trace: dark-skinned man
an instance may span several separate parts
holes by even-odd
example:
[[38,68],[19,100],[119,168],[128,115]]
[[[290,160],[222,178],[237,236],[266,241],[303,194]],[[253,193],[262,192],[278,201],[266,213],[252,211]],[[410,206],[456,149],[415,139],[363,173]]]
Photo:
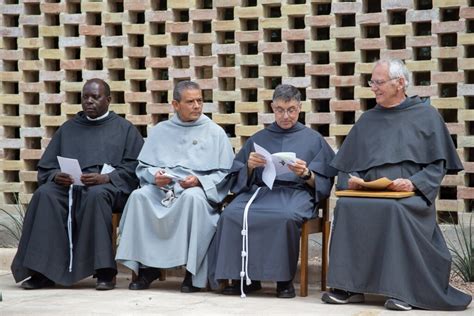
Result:
[[[108,109],[111,99],[109,85],[101,79],[91,79],[85,83],[82,92],[82,111],[61,126],[51,140],[38,165],[38,181],[39,187],[34,194],[27,210],[19,247],[11,268],[16,282],[29,278],[20,285],[25,289],[36,289],[58,285],[69,286],[91,275],[97,275],[96,290],[109,290],[114,288],[113,278],[117,273],[112,244],[112,211],[123,209],[128,195],[138,186],[138,180],[135,175],[138,154],[143,144],[143,140],[137,129],[129,122]],[[71,175],[61,172],[57,156],[77,159],[82,170],[81,182],[85,185],[73,185],[73,179]],[[70,216],[71,224],[68,230],[68,216]]]

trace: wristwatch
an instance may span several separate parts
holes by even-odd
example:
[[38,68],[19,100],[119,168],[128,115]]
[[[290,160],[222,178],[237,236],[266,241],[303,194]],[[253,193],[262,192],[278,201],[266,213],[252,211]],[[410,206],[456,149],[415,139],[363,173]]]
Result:
[[312,173],[310,169],[309,168],[307,169],[308,171],[307,173],[302,175],[303,176],[300,176],[301,179],[306,181],[310,179],[312,175]]

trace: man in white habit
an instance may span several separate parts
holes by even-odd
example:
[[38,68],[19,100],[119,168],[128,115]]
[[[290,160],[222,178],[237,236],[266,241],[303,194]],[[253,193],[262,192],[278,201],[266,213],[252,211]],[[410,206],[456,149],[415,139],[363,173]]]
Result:
[[182,81],[177,84],[173,92],[172,104],[176,112],[170,120],[162,122],[153,127],[138,158],[139,164],[136,171],[141,187],[132,193],[126,205],[120,225],[120,242],[115,259],[138,274],[138,278],[129,285],[129,290],[140,290],[149,288],[151,283],[160,276],[160,269],[186,265],[186,275],[181,286],[181,292],[195,292],[206,286],[208,266],[207,251],[214,235],[219,215],[215,207],[226,197],[229,188],[225,180],[234,158],[233,150],[224,130],[202,113],[203,106],[202,93],[198,84],[190,81]]

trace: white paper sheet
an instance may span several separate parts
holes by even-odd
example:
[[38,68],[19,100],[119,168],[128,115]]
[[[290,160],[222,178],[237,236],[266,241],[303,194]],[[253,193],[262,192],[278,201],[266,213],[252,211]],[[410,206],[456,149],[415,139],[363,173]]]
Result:
[[261,155],[265,158],[266,162],[262,175],[262,179],[265,184],[271,189],[272,189],[274,181],[277,175],[287,173],[292,171],[288,169],[288,164],[292,164],[296,162],[296,154],[293,152],[282,152],[271,154],[264,148],[258,144],[254,143],[254,147],[256,152]]
[[81,182],[80,178],[82,174],[82,171],[80,167],[79,163],[77,159],[65,158],[66,157],[57,156],[58,162],[60,166],[61,172],[71,175],[74,181],[73,184],[76,185],[85,185]]
[[265,184],[271,189],[272,189],[274,181],[276,177],[276,173],[275,166],[274,167],[272,156],[267,150],[255,143],[254,142],[254,147],[256,152],[261,155],[265,158],[266,162],[262,175],[262,179]]
[[105,162],[102,168],[101,173],[102,174],[107,174],[112,172],[116,169],[114,167],[106,163]]
[[182,181],[186,178],[184,177],[178,176],[166,171],[167,170],[157,167],[153,167],[148,169],[148,171],[154,176],[159,171],[161,171],[163,176],[167,177],[175,181]]

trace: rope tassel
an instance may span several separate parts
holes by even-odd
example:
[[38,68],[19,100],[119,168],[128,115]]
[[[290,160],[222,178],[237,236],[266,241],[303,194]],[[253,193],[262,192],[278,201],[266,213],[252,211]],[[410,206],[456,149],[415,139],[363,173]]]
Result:
[[241,298],[245,298],[246,296],[244,290],[244,285],[243,280],[245,276],[246,280],[246,285],[248,286],[252,283],[250,278],[248,274],[248,240],[249,236],[248,225],[248,214],[250,206],[253,202],[257,195],[260,189],[260,186],[254,193],[250,199],[247,203],[244,210],[243,219],[243,228],[241,232],[242,238],[242,249],[241,253],[242,261],[240,276]]

